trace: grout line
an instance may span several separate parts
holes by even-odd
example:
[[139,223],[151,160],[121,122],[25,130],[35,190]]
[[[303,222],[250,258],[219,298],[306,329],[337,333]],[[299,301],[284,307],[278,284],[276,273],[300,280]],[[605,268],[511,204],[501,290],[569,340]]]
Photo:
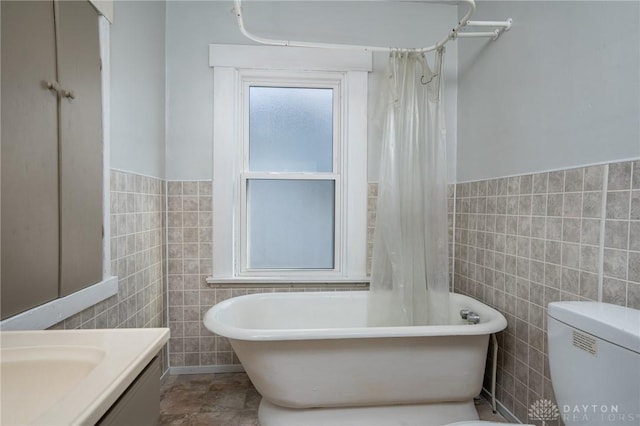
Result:
[[625,284],[625,305],[623,306],[629,307],[629,289],[631,281],[629,275],[631,263],[630,257],[631,243],[631,214],[633,199],[633,178],[636,171],[633,163],[631,163],[630,180],[629,185],[627,189],[629,193],[629,207],[626,216],[626,222],[628,223],[627,232],[627,242],[626,247],[622,250],[626,250],[626,261]]
[[565,189],[566,181],[566,170],[562,170],[562,191],[559,193],[562,194],[562,199],[560,215],[561,224],[560,228],[559,245],[560,252],[559,265],[558,264],[560,274],[558,291],[560,296],[560,300],[562,300],[563,287],[565,287],[563,280],[562,272],[564,261],[563,251],[565,243],[564,239],[565,223],[565,214],[566,193]]
[[605,164],[603,171],[602,191],[601,208],[601,216],[600,214],[601,221],[600,225],[598,271],[598,302],[602,302],[603,298],[604,253],[605,237],[606,209],[608,185],[609,164]]
[[[169,199],[168,188],[168,182],[165,178],[161,183],[161,195],[164,194],[164,224],[163,235],[161,238],[164,249],[164,256],[161,256],[161,263],[163,263],[164,277],[160,278],[164,293],[162,296],[164,323],[164,327],[169,327],[170,323],[169,318],[169,296],[170,292],[169,285],[169,232],[169,208],[168,203]],[[164,347],[166,348],[164,360],[168,372],[170,368],[170,355],[169,342],[168,341]]]
[[453,184],[453,207],[452,230],[452,255],[451,285],[451,292],[455,292],[456,257],[456,227],[457,199],[457,195],[458,183]]

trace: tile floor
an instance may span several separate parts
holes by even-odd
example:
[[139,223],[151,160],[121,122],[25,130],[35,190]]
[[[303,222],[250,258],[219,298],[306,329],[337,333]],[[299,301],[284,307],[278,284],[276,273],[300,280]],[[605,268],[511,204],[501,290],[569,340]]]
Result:
[[[227,373],[223,374],[206,374],[169,376],[161,386],[160,425],[203,426],[258,426],[257,411],[261,397],[244,373]],[[499,422],[506,421],[499,415],[493,414],[489,404],[484,400],[480,400],[477,404],[478,413],[481,419]]]

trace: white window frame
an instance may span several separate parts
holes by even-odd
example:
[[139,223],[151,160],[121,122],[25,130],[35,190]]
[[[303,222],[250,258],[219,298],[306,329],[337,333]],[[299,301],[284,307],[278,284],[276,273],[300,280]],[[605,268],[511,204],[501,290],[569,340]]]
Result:
[[[371,54],[367,52],[347,52],[315,49],[262,46],[210,45],[210,66],[214,68],[213,195],[213,275],[207,279],[209,283],[252,282],[366,282],[367,187],[367,81],[372,62]],[[246,228],[246,181],[253,178],[274,179],[302,178],[307,179],[336,179],[335,255],[334,270],[251,270],[247,269]],[[334,168],[332,173],[260,173],[248,171],[248,130],[248,89],[249,85],[283,87],[334,87]]]

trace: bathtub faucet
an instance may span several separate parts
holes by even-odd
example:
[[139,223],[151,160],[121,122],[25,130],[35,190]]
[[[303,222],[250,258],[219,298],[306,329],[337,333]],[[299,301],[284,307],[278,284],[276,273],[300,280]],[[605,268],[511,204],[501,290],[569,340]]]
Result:
[[461,309],[460,312],[461,317],[466,320],[471,324],[478,324],[480,321],[480,316],[476,313],[467,309]]

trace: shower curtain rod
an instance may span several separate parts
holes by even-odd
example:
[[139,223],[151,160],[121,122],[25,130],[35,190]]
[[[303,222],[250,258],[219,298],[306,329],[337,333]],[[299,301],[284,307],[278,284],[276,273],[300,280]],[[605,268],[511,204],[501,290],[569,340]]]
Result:
[[[474,0],[449,0],[443,2],[447,3],[466,3],[469,7],[465,15],[444,39],[431,46],[415,48],[402,48],[343,44],[310,42],[274,39],[258,36],[251,33],[245,28],[242,9],[242,0],[234,0],[234,12],[236,16],[238,26],[242,34],[249,39],[255,42],[268,45],[279,46],[307,47],[318,48],[325,48],[349,50],[361,50],[373,52],[409,51],[428,52],[439,49],[451,40],[459,38],[467,38],[490,37],[495,40],[504,32],[510,30],[512,23],[511,17],[505,21],[473,21],[469,20],[475,11],[476,6]],[[496,28],[492,31],[480,32],[463,32],[459,30],[468,27],[485,27]],[[416,0],[419,2],[432,2],[443,3],[442,0]],[[408,1],[417,1],[415,0],[405,0]]]

